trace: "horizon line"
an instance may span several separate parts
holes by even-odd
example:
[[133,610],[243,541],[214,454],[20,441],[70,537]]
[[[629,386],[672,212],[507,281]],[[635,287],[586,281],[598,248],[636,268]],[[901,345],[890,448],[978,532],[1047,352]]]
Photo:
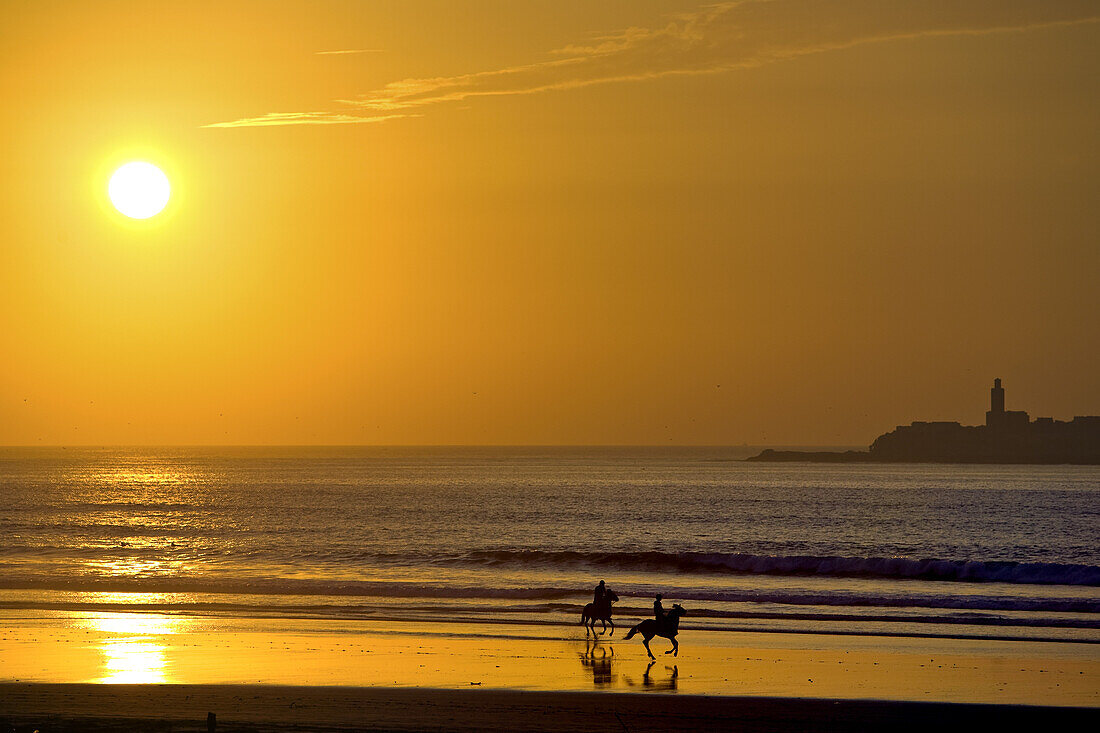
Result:
[[630,443],[482,443],[395,443],[391,444],[375,443],[113,443],[42,444],[0,444],[0,449],[15,448],[235,448],[710,448],[714,449],[781,448],[861,448],[866,446],[850,444],[785,443],[692,444]]

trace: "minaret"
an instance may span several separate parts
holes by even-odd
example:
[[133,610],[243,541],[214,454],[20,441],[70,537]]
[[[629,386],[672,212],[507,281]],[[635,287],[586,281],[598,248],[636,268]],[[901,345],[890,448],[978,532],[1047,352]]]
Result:
[[987,411],[986,422],[987,426],[991,425],[995,422],[1000,422],[1004,416],[1004,407],[1005,403],[1004,390],[1001,385],[1001,379],[997,377],[994,381],[994,385],[991,389],[991,400],[989,413]]

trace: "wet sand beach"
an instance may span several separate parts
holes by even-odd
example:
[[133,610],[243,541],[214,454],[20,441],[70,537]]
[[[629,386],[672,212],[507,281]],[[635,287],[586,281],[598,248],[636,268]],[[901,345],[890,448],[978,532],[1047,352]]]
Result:
[[526,729],[680,730],[736,727],[746,730],[858,730],[877,725],[926,727],[935,721],[992,720],[1076,721],[1100,719],[1100,657],[1094,644],[700,631],[683,630],[679,658],[663,655],[667,641],[652,642],[658,659],[651,663],[637,638],[588,640],[579,628],[520,625],[204,617],[131,613],[101,614],[7,611],[0,627],[0,722],[17,730],[205,730],[207,712],[215,712],[220,730],[298,728],[307,730]]
[[694,695],[803,697],[1077,706],[1100,706],[1100,648],[1095,644],[961,639],[706,631],[687,628],[681,631],[679,657],[663,654],[671,646],[661,637],[650,642],[658,659],[649,661],[639,637],[625,641],[623,627],[612,637],[587,638],[579,626],[264,618],[228,618],[136,613],[92,614],[70,612],[6,611],[0,618],[0,682],[47,683],[178,684],[470,688],[570,691],[674,692]]

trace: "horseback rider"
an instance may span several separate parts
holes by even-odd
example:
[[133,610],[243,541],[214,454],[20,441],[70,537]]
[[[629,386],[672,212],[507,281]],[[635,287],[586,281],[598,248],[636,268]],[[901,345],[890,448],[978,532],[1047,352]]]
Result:
[[655,620],[658,628],[663,628],[665,621],[665,612],[662,605],[662,595],[657,593],[653,604]]
[[610,627],[610,635],[614,634],[615,625],[612,619],[612,604],[620,599],[618,595],[601,580],[594,590],[593,602],[589,603],[582,608],[581,623],[585,625],[589,633],[595,633],[594,625],[596,621],[603,621],[603,634]]
[[594,590],[594,598],[593,602],[596,609],[603,610],[607,604],[607,591],[604,580],[600,580],[599,583]]

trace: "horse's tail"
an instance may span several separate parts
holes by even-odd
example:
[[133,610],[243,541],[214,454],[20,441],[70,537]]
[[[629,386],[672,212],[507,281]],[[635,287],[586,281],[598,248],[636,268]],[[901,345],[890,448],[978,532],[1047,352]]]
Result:
[[639,623],[630,629],[630,630],[625,637],[627,640],[632,638],[635,634],[639,632],[641,623]]
[[582,613],[580,623],[583,625],[587,622],[588,618],[588,613],[586,609],[581,611],[583,612]]

